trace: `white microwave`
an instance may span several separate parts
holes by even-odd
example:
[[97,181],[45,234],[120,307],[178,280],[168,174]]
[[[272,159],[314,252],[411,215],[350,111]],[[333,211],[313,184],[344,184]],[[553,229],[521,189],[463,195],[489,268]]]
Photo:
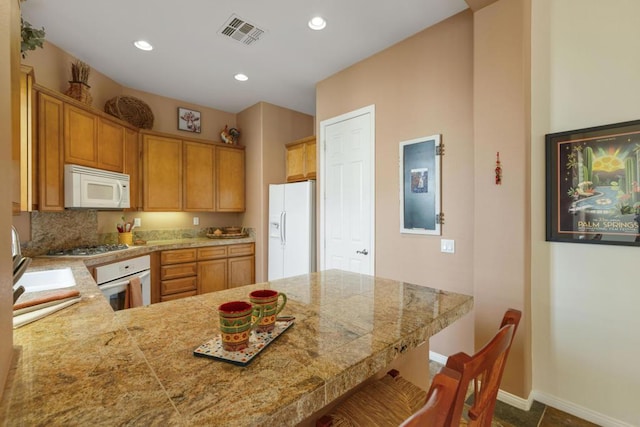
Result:
[[130,208],[130,190],[129,183],[130,179],[129,175],[125,174],[71,164],[66,164],[64,168],[65,208],[119,209]]

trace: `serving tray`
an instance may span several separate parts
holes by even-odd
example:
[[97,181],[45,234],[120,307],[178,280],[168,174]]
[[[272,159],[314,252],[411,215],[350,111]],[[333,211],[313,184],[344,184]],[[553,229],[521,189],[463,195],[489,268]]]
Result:
[[273,331],[269,332],[259,332],[255,331],[251,334],[248,347],[240,351],[227,351],[223,349],[220,335],[204,343],[195,349],[193,353],[195,357],[203,357],[210,358],[241,366],[246,366],[263,350],[294,324],[293,320],[289,321],[276,321]]
[[241,238],[248,237],[248,233],[244,232],[245,233],[225,233],[218,235],[217,235],[210,233],[206,234],[207,237],[211,239],[224,239]]

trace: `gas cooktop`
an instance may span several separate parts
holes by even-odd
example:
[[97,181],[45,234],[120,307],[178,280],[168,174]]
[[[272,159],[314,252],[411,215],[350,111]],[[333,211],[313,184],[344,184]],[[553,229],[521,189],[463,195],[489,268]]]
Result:
[[103,244],[105,245],[90,246],[86,246],[78,247],[70,249],[59,249],[51,250],[46,254],[49,256],[89,256],[103,254],[109,252],[117,251],[127,249],[129,247],[125,244]]

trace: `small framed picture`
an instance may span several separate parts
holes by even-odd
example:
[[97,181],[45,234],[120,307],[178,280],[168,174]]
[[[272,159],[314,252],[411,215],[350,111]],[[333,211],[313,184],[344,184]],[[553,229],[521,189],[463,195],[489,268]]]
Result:
[[201,132],[201,122],[200,113],[201,112],[185,108],[179,107],[178,110],[178,129],[185,131],[199,133]]

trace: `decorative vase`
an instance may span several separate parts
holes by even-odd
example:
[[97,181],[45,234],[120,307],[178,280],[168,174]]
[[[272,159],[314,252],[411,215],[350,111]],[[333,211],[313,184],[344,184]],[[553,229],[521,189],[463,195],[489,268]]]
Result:
[[69,88],[64,94],[86,104],[90,106],[93,100],[91,95],[89,91],[90,86],[83,82],[69,81]]

